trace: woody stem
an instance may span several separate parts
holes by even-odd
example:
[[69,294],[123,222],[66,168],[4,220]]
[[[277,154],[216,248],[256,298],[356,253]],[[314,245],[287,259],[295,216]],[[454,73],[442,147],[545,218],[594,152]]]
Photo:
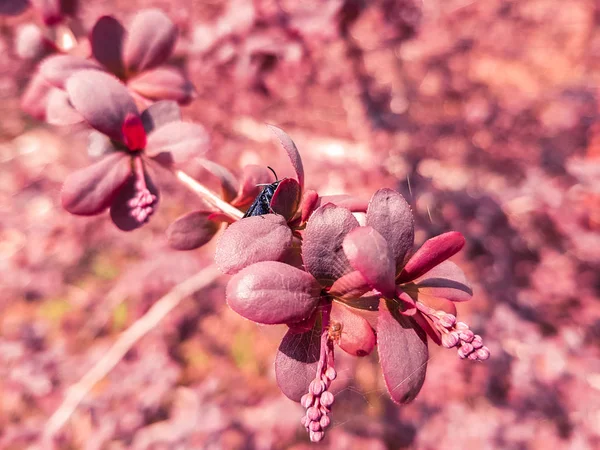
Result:
[[216,194],[183,171],[179,170],[174,170],[175,177],[183,184],[213,206],[236,220],[243,218],[243,213],[220,198]]

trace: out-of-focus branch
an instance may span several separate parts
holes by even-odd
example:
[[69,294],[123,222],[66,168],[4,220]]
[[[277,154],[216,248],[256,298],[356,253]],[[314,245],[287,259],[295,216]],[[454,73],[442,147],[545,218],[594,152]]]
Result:
[[42,441],[46,441],[52,438],[66,423],[81,402],[94,386],[108,374],[137,342],[141,338],[150,331],[185,298],[208,286],[221,274],[216,267],[211,265],[173,288],[170,292],[161,298],[141,317],[120,335],[104,356],[75,384],[69,388],[62,403],[47,422],[42,435]]
[[243,213],[220,198],[213,192],[197,181],[186,173],[180,170],[175,170],[174,173],[176,177],[179,181],[208,202],[226,214],[237,220],[243,218]]

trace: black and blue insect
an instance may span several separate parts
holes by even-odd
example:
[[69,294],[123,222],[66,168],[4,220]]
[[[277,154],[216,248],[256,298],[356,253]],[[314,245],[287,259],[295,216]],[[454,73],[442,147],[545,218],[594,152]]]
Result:
[[256,198],[244,215],[243,218],[255,216],[259,216],[271,213],[274,213],[270,205],[275,192],[278,186],[282,180],[278,179],[275,171],[271,167],[267,166],[270,171],[274,174],[276,181],[270,184],[264,185],[265,186],[261,192]]

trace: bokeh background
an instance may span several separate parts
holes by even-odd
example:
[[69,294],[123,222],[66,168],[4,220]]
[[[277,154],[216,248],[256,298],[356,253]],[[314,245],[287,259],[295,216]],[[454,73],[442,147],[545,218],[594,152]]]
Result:
[[[202,123],[212,135],[211,157],[236,172],[248,162],[273,166],[281,177],[293,173],[283,153],[272,141],[265,123],[277,124],[292,136],[304,157],[308,186],[324,194],[347,193],[368,197],[379,187],[394,187],[405,195],[416,214],[418,241],[454,229],[466,235],[467,246],[454,260],[467,272],[476,293],[471,303],[459,305],[459,316],[483,337],[493,356],[483,364],[459,360],[454,352],[432,347],[428,373],[421,395],[409,406],[398,407],[388,399],[375,354],[361,359],[339,357],[333,424],[322,443],[312,445],[299,422],[303,409],[280,394],[274,379],[273,360],[283,328],[258,326],[230,312],[224,301],[225,276],[182,303],[132,349],[83,401],[52,443],[59,449],[467,449],[600,449],[600,118],[598,108],[600,73],[600,4],[593,0],[322,0],[218,0],[196,1],[94,0],[81,3],[78,26],[87,30],[101,14],[113,14],[125,22],[134,12],[149,6],[162,8],[182,29],[174,63],[184,66],[199,96],[184,112],[184,117]],[[163,193],[160,208],[148,225],[132,233],[119,232],[107,217],[73,217],[60,208],[59,191],[66,174],[86,164],[84,128],[51,128],[20,112],[20,97],[38,61],[20,57],[16,37],[26,24],[40,22],[32,10],[19,17],[0,17],[0,448],[23,449],[36,444],[48,419],[61,402],[67,388],[77,382],[120,334],[175,285],[211,263],[215,243],[195,252],[177,253],[167,248],[164,230],[179,214],[198,208],[198,199],[169,179],[160,180]]]

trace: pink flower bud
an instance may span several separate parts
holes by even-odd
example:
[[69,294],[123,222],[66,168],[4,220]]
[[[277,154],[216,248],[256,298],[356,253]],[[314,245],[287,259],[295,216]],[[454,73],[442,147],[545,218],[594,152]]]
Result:
[[474,349],[478,349],[482,347],[483,347],[483,343],[482,339],[480,335],[474,335],[474,337],[472,341],[471,340],[471,345],[472,345]]
[[301,418],[301,424],[306,428],[308,428],[310,421],[306,415]]
[[313,405],[314,399],[314,398],[313,394],[309,393],[308,393],[304,395],[303,395],[300,402],[301,404],[304,408],[308,408]]
[[319,421],[311,421],[308,428],[309,428],[309,430],[314,432],[321,431],[321,426]]
[[327,415],[323,415],[320,420],[320,424],[322,429],[324,429],[328,427],[331,422],[331,420],[329,416]]
[[484,347],[481,348],[475,351],[477,355],[479,360],[483,361],[488,359],[490,356],[490,352],[488,348],[484,346]]
[[337,375],[337,374],[336,370],[332,367],[328,367],[325,372],[325,375],[328,379],[332,381],[336,379]]
[[327,407],[331,406],[334,402],[334,395],[329,391],[324,391],[321,395],[320,399],[320,403],[324,406]]
[[326,388],[325,384],[322,380],[318,379],[315,379],[310,383],[309,388],[309,393],[311,393],[316,396],[319,396]]
[[469,329],[469,327],[466,323],[462,322],[458,322],[455,324],[455,328],[457,331],[461,331]]
[[310,434],[310,438],[311,442],[318,442],[322,440],[324,436],[324,432],[320,431],[315,432],[311,431]]
[[447,334],[442,335],[442,345],[447,348],[452,348],[456,346],[458,344],[459,340],[458,334],[456,332],[452,332]]
[[443,316],[439,318],[439,321],[441,325],[445,328],[451,328],[455,325],[456,321],[456,317],[454,315],[450,314],[444,314]]
[[465,330],[460,332],[459,336],[462,341],[469,343],[473,340],[474,336],[474,333],[470,330]]
[[318,421],[322,415],[320,410],[315,407],[311,407],[307,409],[307,411],[306,416],[312,421]]

